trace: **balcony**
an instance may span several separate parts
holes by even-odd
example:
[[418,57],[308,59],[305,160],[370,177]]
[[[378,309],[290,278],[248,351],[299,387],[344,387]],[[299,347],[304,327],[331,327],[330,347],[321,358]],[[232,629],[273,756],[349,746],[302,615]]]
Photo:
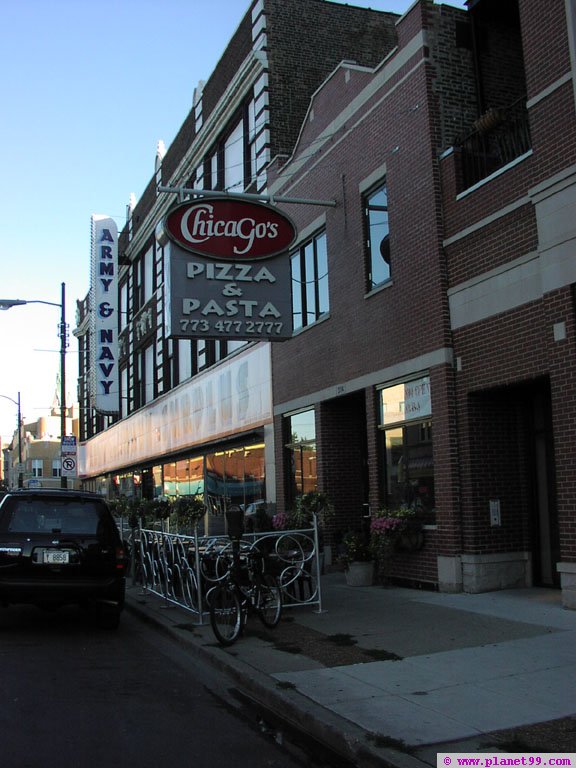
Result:
[[527,111],[525,105],[526,97],[523,96],[508,107],[499,109],[490,108],[474,122],[474,130],[458,144],[461,152],[462,192],[527,152],[531,146]]

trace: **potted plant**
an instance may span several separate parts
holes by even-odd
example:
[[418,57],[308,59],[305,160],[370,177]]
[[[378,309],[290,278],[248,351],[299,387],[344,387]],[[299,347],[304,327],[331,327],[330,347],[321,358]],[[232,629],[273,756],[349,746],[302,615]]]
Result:
[[144,526],[146,510],[145,501],[140,498],[121,496],[120,497],[108,500],[108,504],[114,515],[121,518],[127,518],[129,527],[133,529],[138,527],[140,521]]
[[294,511],[290,514],[291,522],[296,529],[301,528],[309,528],[313,527],[315,517],[317,522],[321,564],[323,569],[325,563],[331,564],[332,560],[332,554],[330,545],[325,543],[324,536],[326,526],[333,517],[334,513],[334,508],[327,494],[319,491],[309,491],[297,497]]
[[394,510],[380,510],[372,520],[370,527],[370,547],[376,563],[379,581],[385,584],[388,574],[390,562],[395,553],[399,551],[413,551],[422,547],[424,539],[421,521],[414,508],[403,506]]
[[342,550],[338,560],[344,567],[347,584],[351,586],[369,586],[373,583],[374,567],[374,561],[369,541],[366,536],[361,533],[355,532],[349,532],[342,538]]
[[182,527],[193,530],[205,515],[206,509],[202,496],[198,495],[183,495],[175,498],[172,502],[172,508],[177,520],[178,530]]
[[309,491],[297,497],[294,510],[290,515],[294,524],[300,528],[312,527],[315,514],[318,521],[319,528],[323,528],[333,515],[333,507],[327,495],[318,491]]

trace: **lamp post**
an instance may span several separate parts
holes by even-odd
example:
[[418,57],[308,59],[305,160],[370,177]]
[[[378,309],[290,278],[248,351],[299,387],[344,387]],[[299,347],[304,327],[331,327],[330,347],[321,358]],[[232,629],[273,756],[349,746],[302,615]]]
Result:
[[[30,304],[43,304],[60,307],[61,311],[59,329],[60,343],[60,412],[61,434],[61,444],[66,432],[66,396],[65,359],[68,335],[67,331],[65,315],[65,282],[61,284],[61,303],[40,300],[0,299],[0,310],[8,310],[15,306]],[[62,473],[62,452],[61,455],[61,488],[67,488],[67,478]]]
[[5,395],[0,395],[0,397],[8,400],[17,405],[18,439],[18,460],[19,464],[18,471],[18,487],[23,488],[22,455],[22,430],[21,407],[20,391],[19,393],[18,391],[17,400]]

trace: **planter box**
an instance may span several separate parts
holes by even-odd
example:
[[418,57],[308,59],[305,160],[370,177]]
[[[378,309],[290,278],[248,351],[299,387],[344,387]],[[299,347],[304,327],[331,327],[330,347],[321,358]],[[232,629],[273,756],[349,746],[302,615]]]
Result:
[[370,586],[373,584],[374,576],[374,562],[351,562],[346,571],[346,581],[349,586]]

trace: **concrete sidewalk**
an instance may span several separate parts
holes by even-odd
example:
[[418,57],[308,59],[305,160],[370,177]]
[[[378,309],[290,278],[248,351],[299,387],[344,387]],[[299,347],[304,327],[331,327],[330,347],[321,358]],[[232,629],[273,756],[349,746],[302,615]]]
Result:
[[[562,609],[559,591],[528,589],[472,595],[451,595],[391,587],[348,587],[341,572],[322,577],[323,612],[311,608],[288,609],[276,631],[265,630],[254,617],[249,621],[244,636],[229,649],[219,648],[208,625],[197,625],[197,617],[133,586],[128,591],[128,607],[171,633],[205,659],[230,674],[238,688],[260,704],[277,721],[287,717],[296,728],[305,727],[314,738],[324,740],[357,765],[416,765],[422,761],[435,765],[438,751],[485,751],[486,735],[505,729],[521,728],[576,715],[576,612]],[[562,751],[576,752],[576,719],[573,729]],[[543,742],[531,751],[559,749]]]

